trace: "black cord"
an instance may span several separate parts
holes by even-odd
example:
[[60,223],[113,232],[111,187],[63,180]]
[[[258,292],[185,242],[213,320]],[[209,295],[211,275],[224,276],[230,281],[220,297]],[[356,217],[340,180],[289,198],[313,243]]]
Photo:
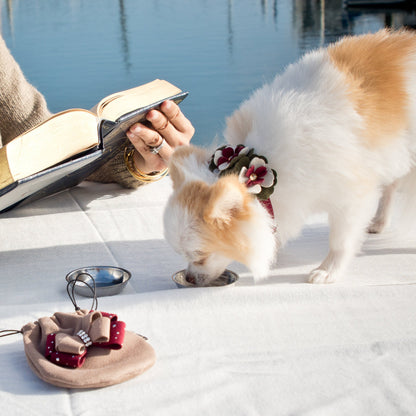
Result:
[[[77,311],[81,309],[78,305],[75,298],[75,286],[78,282],[83,284],[87,286],[91,290],[93,297],[92,305],[91,310],[97,310],[98,306],[98,300],[96,294],[96,283],[94,277],[87,273],[83,273],[88,275],[91,279],[93,283],[92,286],[84,280],[79,280],[79,275],[74,279],[67,283],[67,292],[70,299],[76,310]],[[20,330],[4,329],[6,330],[0,330],[0,338],[3,337],[19,334],[23,334],[24,333]]]
[[20,330],[11,330],[5,329],[7,330],[0,330],[0,337],[4,337],[17,334],[22,334],[24,333]]
[[76,311],[80,310],[81,309],[78,305],[76,301],[75,294],[75,286],[78,282],[83,284],[87,286],[91,291],[93,296],[92,295],[93,298],[91,310],[97,310],[98,306],[98,300],[96,294],[96,283],[94,278],[88,273],[85,272],[81,274],[85,274],[88,275],[91,279],[93,283],[93,286],[92,286],[84,280],[79,279],[80,275],[77,275],[76,279],[70,280],[67,284],[67,293],[71,301],[74,306]]

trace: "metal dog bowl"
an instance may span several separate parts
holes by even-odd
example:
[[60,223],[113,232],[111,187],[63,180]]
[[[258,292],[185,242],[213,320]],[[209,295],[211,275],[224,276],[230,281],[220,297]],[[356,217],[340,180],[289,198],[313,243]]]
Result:
[[[212,281],[209,285],[203,287],[213,287],[230,286],[234,285],[239,278],[238,274],[230,270],[226,269],[216,280]],[[178,288],[182,288],[199,287],[195,283],[191,282],[186,279],[186,270],[181,270],[177,272],[171,277],[176,284]]]
[[95,282],[96,292],[96,296],[110,296],[120,293],[124,288],[131,277],[131,273],[127,270],[119,267],[111,266],[90,266],[77,269],[70,272],[66,275],[67,283],[76,280],[74,289],[77,294],[87,297],[93,297],[93,292],[90,288],[94,287],[93,278]]

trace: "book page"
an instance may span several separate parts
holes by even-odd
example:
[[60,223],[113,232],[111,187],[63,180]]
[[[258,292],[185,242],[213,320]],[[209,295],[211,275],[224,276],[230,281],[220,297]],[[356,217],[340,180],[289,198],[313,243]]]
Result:
[[112,121],[116,121],[121,116],[132,111],[136,110],[177,94],[181,92],[179,88],[166,81],[157,79],[149,83],[105,97],[97,106],[97,114],[100,118]]
[[99,143],[97,120],[96,116],[87,110],[77,109],[65,111],[57,114],[34,128],[12,140],[7,146],[7,158],[11,174],[14,180],[19,180],[41,171],[95,146]]

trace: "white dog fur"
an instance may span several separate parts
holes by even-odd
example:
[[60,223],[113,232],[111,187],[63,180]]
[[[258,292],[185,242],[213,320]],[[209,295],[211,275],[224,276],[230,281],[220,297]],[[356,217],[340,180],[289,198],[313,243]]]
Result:
[[[387,223],[393,191],[401,184],[408,196],[416,193],[416,35],[406,31],[392,32],[383,30],[378,33],[344,38],[327,48],[310,52],[267,85],[258,90],[228,119],[224,135],[227,143],[234,146],[241,143],[267,158],[270,166],[277,171],[278,181],[271,199],[278,231],[274,233],[273,222],[267,212],[234,176],[219,178],[207,168],[212,151],[191,146],[177,149],[170,161],[170,172],[174,190],[168,202],[164,217],[165,235],[170,244],[188,259],[188,273],[200,285],[207,285],[223,271],[231,261],[239,261],[251,269],[256,278],[266,277],[278,247],[299,234],[306,220],[311,214],[327,212],[330,230],[328,255],[318,267],[310,272],[309,281],[315,283],[332,282],[344,273],[348,263],[360,247],[366,231],[380,232]],[[372,222],[375,208],[380,199],[379,208]]]

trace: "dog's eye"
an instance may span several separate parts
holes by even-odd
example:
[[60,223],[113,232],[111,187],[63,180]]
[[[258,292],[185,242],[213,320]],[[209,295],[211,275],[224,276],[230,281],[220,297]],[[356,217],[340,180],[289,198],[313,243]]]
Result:
[[194,261],[192,262],[196,265],[203,266],[207,260],[208,258],[207,254],[201,251],[196,251],[195,253],[196,257]]
[[208,258],[204,258],[200,259],[196,261],[194,261],[194,264],[199,266],[203,266],[205,263],[207,259]]

